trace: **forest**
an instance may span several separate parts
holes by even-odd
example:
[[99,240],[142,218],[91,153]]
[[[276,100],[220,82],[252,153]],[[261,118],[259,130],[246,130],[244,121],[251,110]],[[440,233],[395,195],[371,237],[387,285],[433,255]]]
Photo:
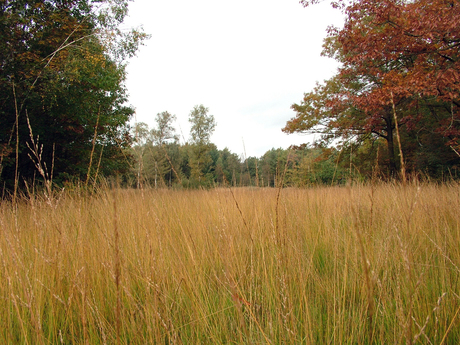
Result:
[[[156,115],[154,129],[143,123],[132,124],[133,107],[127,105],[126,62],[150,36],[140,29],[124,31],[118,29],[128,12],[128,1],[55,0],[51,1],[3,1],[0,8],[1,41],[0,58],[2,65],[0,84],[0,180],[4,195],[27,189],[30,185],[61,188],[70,184],[94,185],[112,178],[129,187],[153,186],[157,187],[270,186],[305,186],[317,184],[342,184],[351,179],[366,180],[377,177],[383,180],[422,178],[437,180],[456,179],[459,162],[460,105],[459,48],[459,6],[455,1],[419,1],[411,2],[388,0],[375,1],[333,2],[333,6],[341,8],[347,18],[343,28],[330,28],[324,42],[323,54],[341,62],[335,77],[318,84],[297,104],[291,105],[295,115],[282,130],[287,133],[319,133],[319,140],[287,149],[274,147],[261,157],[251,157],[216,148],[210,139],[217,123],[204,105],[196,105],[189,116],[192,127],[189,138],[179,141],[174,126],[175,115],[165,111]],[[304,6],[314,5],[315,1],[301,1]]]

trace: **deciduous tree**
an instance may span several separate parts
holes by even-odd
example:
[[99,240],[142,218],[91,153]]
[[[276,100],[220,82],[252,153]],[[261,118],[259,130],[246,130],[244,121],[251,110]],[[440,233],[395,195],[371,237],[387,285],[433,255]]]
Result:
[[175,129],[172,123],[176,120],[176,116],[171,114],[167,110],[156,115],[155,121],[157,126],[151,131],[154,142],[156,145],[161,146],[165,144],[170,141],[177,141],[178,137],[175,132]]
[[202,178],[207,172],[207,167],[212,160],[209,154],[211,149],[210,138],[216,127],[216,123],[213,115],[208,115],[209,109],[200,104],[199,106],[195,106],[189,115],[189,121],[192,125],[190,133],[191,134],[192,146],[191,155],[189,163],[191,168],[191,174],[193,178],[201,182]]
[[130,144],[128,122],[134,110],[126,104],[127,98],[124,83],[126,76],[124,58],[134,54],[138,46],[146,36],[138,31],[123,33],[116,27],[122,22],[127,10],[127,1],[102,0],[51,0],[47,1],[29,0],[6,1],[0,2],[0,121],[1,173],[0,180],[8,189],[14,185],[13,181],[20,181],[34,178],[37,174],[36,163],[30,159],[32,138],[36,141],[41,151],[40,158],[42,165],[47,168],[49,176],[54,175],[54,181],[62,181],[75,178],[87,179],[91,176],[121,173],[127,170],[130,163],[125,151]]
[[191,135],[192,142],[198,144],[207,144],[210,142],[210,138],[213,133],[215,129],[216,125],[215,119],[213,115],[208,115],[209,109],[202,105],[198,105],[200,106],[195,106],[189,115],[189,121],[192,125],[190,133]]
[[[349,2],[339,0],[332,3],[344,11],[346,19],[343,29],[330,28],[324,54],[337,59],[341,64],[337,76],[306,95],[302,103],[292,106],[298,115],[287,124],[284,130],[288,132],[320,130],[331,137],[343,136],[352,133],[362,135],[368,134],[381,137],[387,140],[390,171],[394,172],[396,164],[394,156],[394,131],[400,129],[404,131],[430,132],[434,136],[440,136],[453,151],[458,152],[460,132],[460,79],[459,75],[460,31],[460,5],[456,2],[440,0],[429,1],[425,0],[408,1],[392,0],[357,0]],[[319,2],[303,0],[302,4],[307,5]],[[429,123],[432,128],[422,127]]]

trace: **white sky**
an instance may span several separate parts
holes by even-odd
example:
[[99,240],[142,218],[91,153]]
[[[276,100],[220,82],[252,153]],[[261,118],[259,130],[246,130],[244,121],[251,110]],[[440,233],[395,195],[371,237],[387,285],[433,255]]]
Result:
[[177,116],[176,128],[182,142],[189,139],[188,115],[195,105],[203,104],[216,119],[217,126],[211,140],[220,149],[228,147],[231,152],[241,155],[260,157],[270,149],[308,142],[311,138],[304,135],[288,135],[280,131],[295,114],[289,107],[301,101],[304,92],[311,91],[317,81],[327,79],[336,73],[337,63],[333,60],[320,56],[327,25],[342,25],[342,14],[326,3],[304,8],[295,0],[135,0],[129,4],[129,17],[125,21],[124,27],[136,27],[143,24],[144,31],[152,36],[129,63],[127,85],[131,103],[136,109],[136,121],[147,123],[151,129],[155,126],[154,118],[157,113],[167,111]]

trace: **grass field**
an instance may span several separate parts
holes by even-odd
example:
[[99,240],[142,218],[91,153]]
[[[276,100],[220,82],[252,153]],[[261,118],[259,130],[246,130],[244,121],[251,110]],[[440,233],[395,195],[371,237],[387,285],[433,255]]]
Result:
[[0,207],[0,344],[460,344],[460,185],[413,184],[405,187],[391,184],[303,189],[243,188],[185,191],[159,190],[107,190],[88,196],[76,193],[62,194],[50,200],[36,196],[19,202],[17,206],[4,201]]

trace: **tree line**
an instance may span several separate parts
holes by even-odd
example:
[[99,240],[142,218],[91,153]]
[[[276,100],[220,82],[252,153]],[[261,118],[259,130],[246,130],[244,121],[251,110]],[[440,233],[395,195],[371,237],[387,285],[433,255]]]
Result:
[[[164,187],[187,188],[230,186],[275,187],[285,186],[304,187],[316,185],[339,185],[355,181],[364,181],[373,179],[386,180],[391,178],[388,168],[388,158],[385,152],[386,146],[383,140],[350,141],[329,147],[321,141],[313,144],[306,144],[285,149],[281,148],[270,149],[260,157],[246,157],[233,153],[227,148],[219,149],[210,140],[216,125],[214,116],[209,114],[209,109],[201,105],[194,107],[188,117],[192,125],[189,140],[181,144],[174,126],[175,116],[166,111],[156,115],[154,128],[150,128],[146,123],[137,123],[133,129],[134,144],[128,153],[135,158],[129,174],[124,176],[124,181],[127,185],[138,188],[149,187],[160,188]],[[435,166],[430,166],[417,170],[417,178],[443,180],[458,179],[457,166],[441,161]]]
[[[127,104],[126,63],[148,36],[139,29],[124,31],[119,28],[128,12],[128,0],[5,0],[0,3],[0,180],[2,191],[14,194],[39,182],[47,188],[73,183],[95,184],[102,178],[117,176],[124,184],[139,187],[146,185],[191,187],[224,185],[247,186],[309,185],[319,183],[334,184],[357,178],[405,179],[409,176],[425,176],[436,179],[456,177],[460,159],[460,7],[456,1],[434,0],[375,0],[333,1],[332,5],[343,11],[346,20],[343,28],[330,27],[324,43],[323,55],[336,59],[340,64],[337,75],[319,84],[297,104],[292,105],[295,115],[282,130],[287,133],[315,133],[321,136],[315,143],[287,149],[271,149],[261,157],[241,157],[225,149],[220,151],[210,140],[217,122],[204,105],[195,106],[188,116],[192,126],[189,141],[180,144],[173,126],[174,116],[167,112],[158,113],[153,130],[144,124],[129,125],[135,109]],[[314,5],[318,0],[301,0],[304,6]]]

